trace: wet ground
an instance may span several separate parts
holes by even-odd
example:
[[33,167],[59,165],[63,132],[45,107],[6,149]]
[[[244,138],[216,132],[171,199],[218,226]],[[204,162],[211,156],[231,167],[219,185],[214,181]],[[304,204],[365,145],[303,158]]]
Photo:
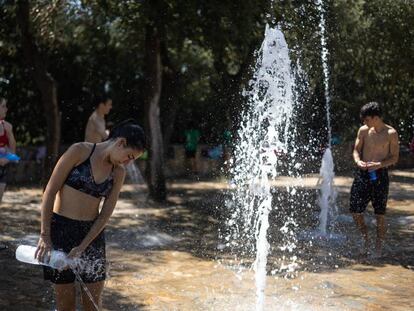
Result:
[[[104,293],[104,310],[254,310],[255,300],[254,275],[247,265],[241,273],[237,273],[233,254],[223,247],[222,242],[218,237],[225,215],[222,191],[228,188],[227,183],[216,181],[177,181],[168,185],[171,192],[168,203],[161,205],[146,201],[144,187],[124,186],[121,197],[107,230],[107,248],[109,263],[109,274]],[[287,264],[289,260],[283,261],[278,246],[277,214],[270,230],[271,241],[266,292],[266,310],[414,310],[414,171],[392,171],[389,206],[387,217],[388,231],[383,258],[378,259],[359,257],[358,252],[359,240],[347,210],[347,203],[352,177],[337,177],[335,183],[339,193],[338,204],[340,214],[336,228],[339,238],[330,240],[299,238],[295,271],[290,273],[283,273],[280,268],[282,263]],[[43,280],[40,267],[19,263],[14,258],[14,250],[18,244],[36,244],[39,225],[41,190],[32,188],[8,189],[1,206],[0,229],[1,239],[9,248],[0,251],[0,310],[53,310],[53,293],[49,284]],[[302,222],[299,236],[305,236],[315,228],[314,215],[318,208],[314,202],[317,177],[310,176],[301,181],[289,178],[280,178],[273,186],[277,188],[290,184],[302,184],[299,189],[312,205],[307,222]],[[375,237],[375,219],[370,207],[366,217],[371,237]]]

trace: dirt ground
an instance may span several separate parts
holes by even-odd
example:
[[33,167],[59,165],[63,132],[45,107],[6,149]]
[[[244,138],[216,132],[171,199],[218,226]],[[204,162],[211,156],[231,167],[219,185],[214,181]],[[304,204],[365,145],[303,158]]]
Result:
[[[109,274],[104,293],[104,310],[254,310],[255,296],[254,273],[250,268],[236,274],[232,254],[221,248],[217,231],[223,227],[224,190],[229,186],[223,181],[192,181],[184,180],[171,182],[168,203],[161,205],[146,200],[146,189],[142,186],[125,185],[119,202],[106,232]],[[336,176],[335,183],[338,194],[341,233],[344,237],[335,244],[299,241],[297,257],[298,267],[293,275],[289,276],[274,272],[280,267],[281,257],[272,244],[268,262],[269,271],[267,279],[266,300],[266,310],[414,310],[414,170],[391,172],[390,194],[387,215],[388,230],[384,258],[378,259],[360,258],[357,254],[359,240],[347,209],[347,205],[352,177]],[[43,281],[41,267],[20,263],[14,257],[15,248],[20,244],[36,244],[39,231],[41,189],[35,188],[16,188],[6,190],[0,209],[0,241],[9,247],[0,251],[0,310],[54,310],[53,290],[48,282]],[[295,185],[309,194],[308,198],[315,199],[317,176],[309,176],[300,181],[289,178],[279,178],[273,187]],[[366,216],[371,236],[375,237],[375,218],[370,208]]]

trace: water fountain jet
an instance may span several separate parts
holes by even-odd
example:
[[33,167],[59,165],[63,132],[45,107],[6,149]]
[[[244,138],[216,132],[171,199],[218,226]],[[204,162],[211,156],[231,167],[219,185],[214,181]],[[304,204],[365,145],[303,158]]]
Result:
[[[281,168],[285,159],[280,155],[289,155],[294,159],[294,154],[289,148],[289,144],[292,137],[291,120],[294,108],[294,77],[289,56],[289,50],[283,34],[278,27],[273,28],[266,26],[265,37],[258,54],[254,75],[249,84],[249,88],[244,94],[247,99],[247,105],[238,134],[239,142],[235,150],[235,162],[232,171],[234,189],[231,200],[226,204],[234,211],[227,223],[231,231],[225,239],[227,247],[240,247],[242,256],[255,256],[253,267],[255,273],[256,295],[255,309],[259,311],[264,309],[265,301],[266,275],[267,258],[270,246],[266,236],[269,226],[269,215],[272,210],[278,209],[277,202],[273,198],[275,194],[272,188],[272,181],[281,174]],[[285,251],[292,251],[295,247],[294,234],[290,233],[294,226],[289,222],[283,228],[286,239],[283,246]]]

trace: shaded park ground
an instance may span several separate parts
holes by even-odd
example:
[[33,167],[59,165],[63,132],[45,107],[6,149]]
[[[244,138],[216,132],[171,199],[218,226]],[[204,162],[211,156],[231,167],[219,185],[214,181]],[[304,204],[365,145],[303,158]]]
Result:
[[[161,205],[146,201],[146,189],[142,186],[124,185],[121,198],[106,230],[109,265],[109,274],[104,293],[104,310],[253,310],[255,293],[253,272],[247,268],[240,274],[236,273],[233,264],[233,255],[223,248],[217,233],[222,230],[226,213],[223,192],[228,186],[226,182],[209,180],[203,181],[180,180],[169,183],[171,193],[166,204]],[[305,239],[298,242],[296,272],[291,275],[271,273],[281,265],[277,244],[277,225],[271,227],[269,234],[275,238],[271,239],[266,294],[266,310],[414,310],[414,170],[391,171],[390,199],[387,217],[388,230],[383,259],[362,258],[357,255],[359,240],[347,209],[351,179],[348,175],[335,178],[340,216],[339,230],[345,238],[336,244],[310,243]],[[14,251],[17,245],[24,243],[36,243],[39,229],[41,189],[37,188],[16,188],[7,190],[1,208],[0,227],[1,239],[9,248],[0,252],[0,310],[54,310],[53,290],[42,278],[42,270],[38,267],[20,263],[14,259]],[[312,205],[311,215],[317,214],[316,197],[317,176],[309,176],[302,180],[300,189]],[[370,207],[366,218],[372,238],[375,234],[375,218]],[[275,188],[299,182],[283,176],[273,184]],[[314,219],[309,215],[308,229],[316,226]]]

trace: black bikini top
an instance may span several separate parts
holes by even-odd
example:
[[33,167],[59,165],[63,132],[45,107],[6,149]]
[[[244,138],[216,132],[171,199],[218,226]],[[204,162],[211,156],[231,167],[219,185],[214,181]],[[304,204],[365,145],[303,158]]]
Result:
[[104,182],[97,184],[94,179],[92,169],[92,167],[90,159],[95,149],[96,145],[95,143],[89,156],[85,161],[78,165],[73,168],[66,179],[65,184],[77,190],[92,196],[99,198],[108,196],[112,188],[113,184],[113,179],[112,172],[110,175]]

